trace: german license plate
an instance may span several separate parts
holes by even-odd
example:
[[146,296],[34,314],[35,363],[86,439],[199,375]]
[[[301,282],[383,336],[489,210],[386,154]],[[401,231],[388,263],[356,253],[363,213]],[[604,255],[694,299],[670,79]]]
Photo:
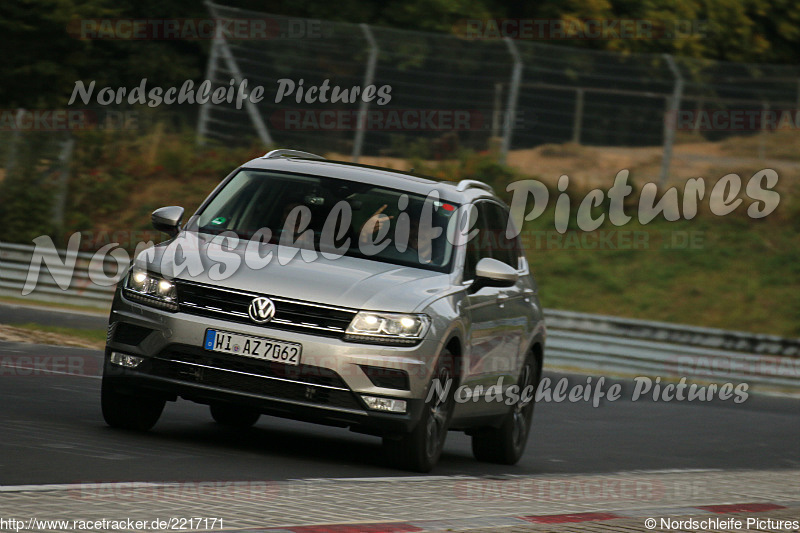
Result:
[[277,362],[289,365],[299,365],[302,348],[301,344],[286,342],[268,338],[257,337],[208,329],[205,335],[204,348],[209,351],[236,355]]

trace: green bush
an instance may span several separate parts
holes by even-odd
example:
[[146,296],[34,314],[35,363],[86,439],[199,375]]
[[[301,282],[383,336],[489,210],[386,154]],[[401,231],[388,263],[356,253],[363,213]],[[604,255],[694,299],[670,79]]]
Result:
[[[3,234],[0,240],[16,243],[30,243],[35,237],[45,234],[50,234],[54,231],[53,212],[56,185],[64,169],[58,167],[51,154],[57,152],[57,146],[53,145],[52,138],[48,139],[47,134],[33,133],[15,139],[9,148],[12,152],[13,164],[0,185],[0,217],[3,227]],[[44,158],[47,153],[51,158]]]

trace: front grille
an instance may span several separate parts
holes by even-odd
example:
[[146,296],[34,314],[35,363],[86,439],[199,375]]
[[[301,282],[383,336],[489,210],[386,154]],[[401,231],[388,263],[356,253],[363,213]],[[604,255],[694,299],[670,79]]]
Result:
[[[159,357],[150,360],[149,373],[156,376],[225,389],[229,391],[259,395],[276,399],[315,404],[335,408],[363,410],[353,393],[345,386],[327,385],[315,382],[323,380],[308,378],[314,374],[307,369],[298,369],[298,375],[293,377],[283,377],[269,374],[262,368],[260,373],[251,373],[241,370],[226,369],[217,361],[210,365],[185,360],[163,359]],[[331,382],[341,382],[341,378],[332,372]]]
[[334,371],[326,368],[303,364],[295,366],[276,362],[243,357],[237,355],[206,351],[197,347],[181,345],[173,345],[173,348],[165,350],[159,354],[158,358],[234,371],[268,377],[291,380],[309,384],[346,389],[347,385],[341,377]]
[[275,303],[275,317],[262,326],[267,328],[292,331],[297,331],[326,336],[341,337],[357,312],[353,310],[249,292],[220,288],[176,279],[178,300],[180,311],[191,314],[253,325],[255,324],[249,316],[248,309],[251,302],[255,297],[266,296]]

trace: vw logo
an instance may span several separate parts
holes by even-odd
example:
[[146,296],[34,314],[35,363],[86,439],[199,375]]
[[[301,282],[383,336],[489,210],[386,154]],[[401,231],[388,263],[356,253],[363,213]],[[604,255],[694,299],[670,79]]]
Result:
[[264,323],[269,321],[275,316],[275,305],[269,298],[263,297],[259,297],[252,300],[249,306],[248,312],[251,319],[257,323]]

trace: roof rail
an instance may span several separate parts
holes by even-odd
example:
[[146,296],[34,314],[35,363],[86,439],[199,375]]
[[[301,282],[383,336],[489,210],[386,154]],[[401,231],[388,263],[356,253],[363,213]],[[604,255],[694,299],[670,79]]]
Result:
[[493,189],[490,185],[476,180],[466,179],[467,180],[462,180],[457,184],[456,191],[462,192],[470,188],[477,188],[485,190],[491,193],[495,193]]
[[307,152],[295,150],[287,149],[277,149],[269,152],[261,158],[269,159],[281,157],[294,157],[312,159],[325,160],[326,158],[318,155]]

